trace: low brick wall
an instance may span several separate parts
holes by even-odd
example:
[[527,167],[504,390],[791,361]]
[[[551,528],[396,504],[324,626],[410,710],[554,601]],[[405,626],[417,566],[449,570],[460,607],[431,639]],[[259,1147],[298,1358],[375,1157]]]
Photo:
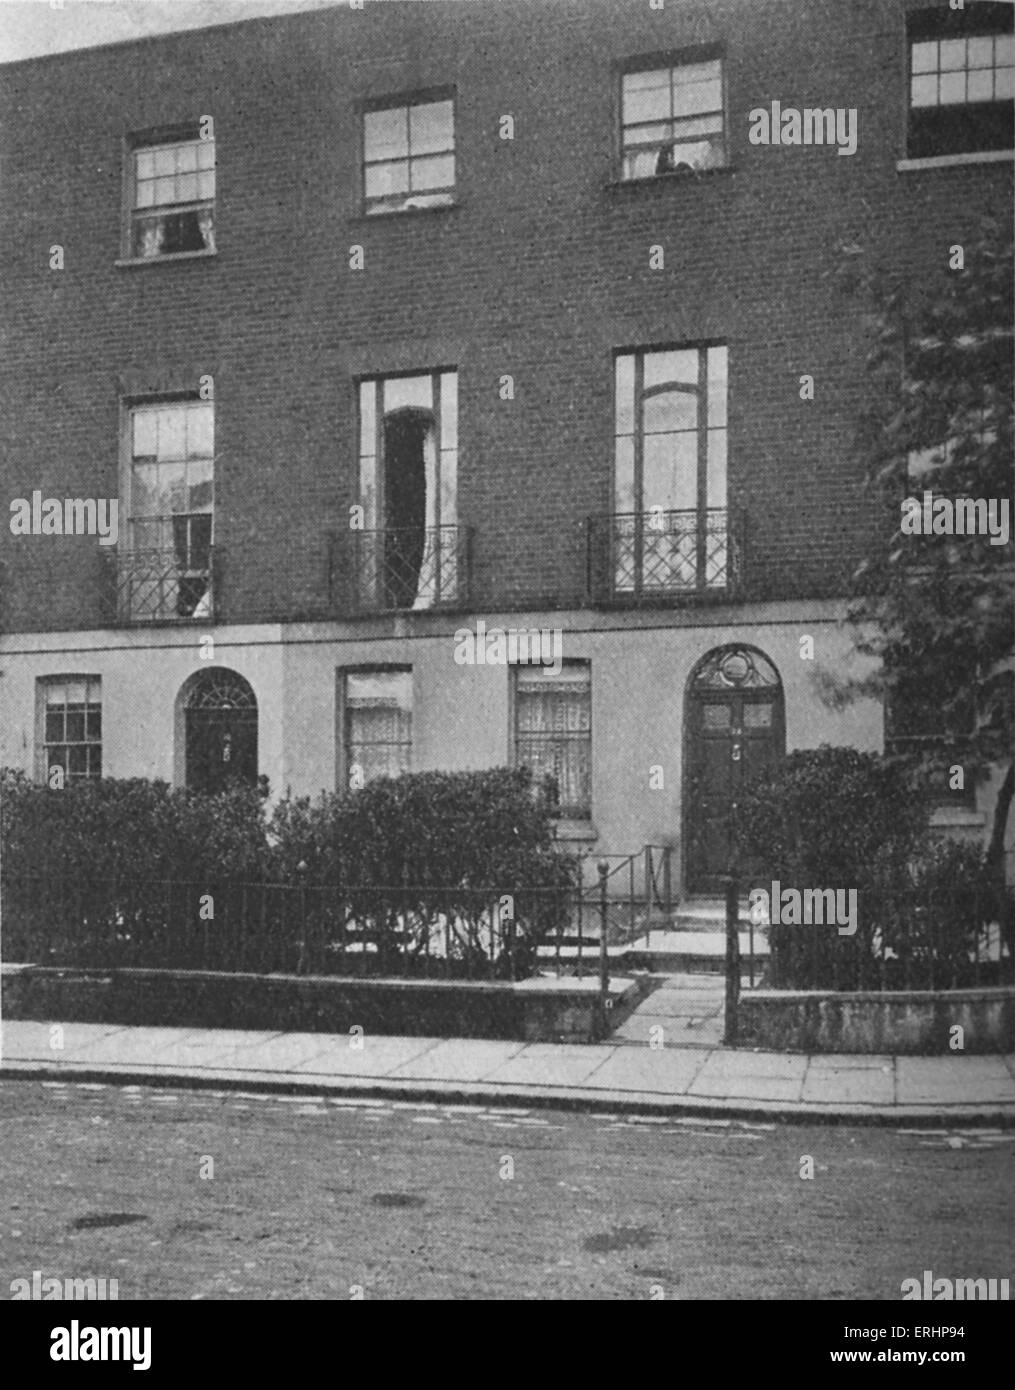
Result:
[[517,983],[383,980],[156,970],[97,970],[5,965],[2,974],[2,1008],[6,1018],[45,1021],[118,1023],[126,1025],[343,1033],[358,1025],[367,1033],[409,1036],[493,1038],[506,1040],[580,1043],[600,1041],[630,1010],[643,993],[641,984],[625,979],[611,982],[609,1008],[604,1011],[595,980],[534,980]]
[[[754,990],[741,995],[738,1019],[738,1046],[811,1053],[867,1054],[976,1054],[1015,1051],[1015,987],[944,991],[848,992]],[[962,1047],[952,1047],[952,1036],[961,1037]],[[957,1025],[963,1029],[961,1036],[951,1033]]]

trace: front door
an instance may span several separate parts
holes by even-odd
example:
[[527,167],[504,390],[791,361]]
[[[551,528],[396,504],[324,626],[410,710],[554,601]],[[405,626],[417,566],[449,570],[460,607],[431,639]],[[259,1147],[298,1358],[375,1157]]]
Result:
[[[706,658],[692,679],[686,712],[684,822],[686,853],[686,887],[690,893],[715,894],[722,890],[722,879],[734,861],[732,817],[743,783],[776,761],[783,752],[782,688],[774,669],[761,654],[746,648],[730,648]],[[740,863],[740,871],[747,872],[750,866]]]

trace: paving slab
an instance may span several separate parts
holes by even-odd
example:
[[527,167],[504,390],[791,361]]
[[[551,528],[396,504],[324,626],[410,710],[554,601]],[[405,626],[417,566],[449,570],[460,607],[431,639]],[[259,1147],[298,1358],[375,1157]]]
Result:
[[812,1059],[805,1076],[801,1097],[804,1102],[847,1104],[861,1102],[870,1104],[893,1105],[895,1100],[895,1074],[893,1065],[878,1067],[827,1066],[824,1059]]
[[[24,1059],[38,1058],[57,1062],[82,1048],[117,1033],[127,1031],[124,1025],[106,1024],[69,1023],[56,1025],[49,1022],[17,1021],[4,1024],[0,1030],[0,1057]],[[56,1026],[63,1028],[63,1049],[52,1047],[52,1029]]]
[[616,1047],[597,1045],[583,1045],[559,1046],[551,1044],[528,1044],[520,1053],[492,1071],[484,1080],[500,1084],[529,1084],[543,1086],[581,1086],[587,1084],[595,1071],[615,1053]]
[[441,1039],[427,1038],[403,1038],[375,1035],[364,1035],[362,1048],[351,1047],[349,1036],[334,1037],[320,1034],[318,1052],[306,1060],[295,1064],[291,1069],[302,1074],[374,1077],[386,1076],[396,1069],[439,1045]]
[[389,1074],[393,1077],[407,1077],[454,1080],[485,1079],[506,1062],[523,1050],[525,1043],[493,1040],[469,1040],[449,1039],[395,1067]]
[[95,1063],[125,1064],[150,1062],[154,1065],[185,1065],[184,1056],[177,1051],[179,1044],[199,1030],[188,1028],[169,1028],[127,1027],[83,1043],[75,1048],[72,1055],[66,1047],[64,1053],[65,1059]]
[[688,1090],[688,1094],[722,1097],[749,1097],[761,1099],[800,1101],[808,1058],[802,1055],[738,1053],[716,1051],[710,1055]]
[[960,1103],[995,1101],[1015,1101],[1015,1081],[1002,1056],[968,1056],[955,1058],[899,1057],[896,1062],[897,1094],[899,1104],[919,1104],[934,1101]]
[[702,1069],[709,1055],[707,1051],[674,1050],[627,1047],[614,1051],[585,1084],[600,1089],[623,1091],[631,1090],[655,1094],[678,1095],[685,1093]]

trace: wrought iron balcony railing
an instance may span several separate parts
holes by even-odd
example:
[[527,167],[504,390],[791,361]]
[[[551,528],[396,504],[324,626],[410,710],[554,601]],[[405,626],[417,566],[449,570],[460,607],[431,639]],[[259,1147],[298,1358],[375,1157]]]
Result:
[[461,607],[468,602],[471,565],[471,528],[453,525],[436,527],[401,528],[372,531],[352,531],[332,538],[331,601],[343,611],[358,614],[400,611],[419,611]]
[[648,512],[607,514],[588,518],[587,563],[589,597],[593,603],[640,604],[664,603],[685,597],[723,599],[737,595],[742,572],[743,536],[742,518],[731,509],[669,510],[656,509]]
[[123,623],[213,621],[215,617],[214,602],[214,555],[212,547],[206,547],[200,557],[182,556],[175,550],[138,550],[120,551],[113,558],[115,566],[115,602],[116,622]]

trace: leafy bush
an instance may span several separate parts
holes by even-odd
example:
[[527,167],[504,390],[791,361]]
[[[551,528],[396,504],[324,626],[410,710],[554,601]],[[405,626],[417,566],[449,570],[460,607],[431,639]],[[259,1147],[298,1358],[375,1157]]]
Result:
[[[350,940],[360,948],[359,964],[396,972],[523,975],[534,969],[536,941],[562,919],[576,875],[575,861],[554,849],[547,798],[535,793],[527,771],[500,769],[487,772],[423,773],[376,781],[360,791],[280,802],[267,820],[261,795],[245,787],[210,796],[139,780],[74,783],[58,792],[32,783],[18,773],[0,773],[0,841],[11,937],[23,959],[39,955],[41,941],[63,958],[93,958],[100,942],[103,965],[129,955],[132,962],[250,967],[248,946],[257,932],[259,957],[271,968],[332,970],[348,965]],[[200,894],[214,897],[216,931],[197,926]]]
[[991,922],[1010,932],[1010,900],[1000,895],[979,848],[942,838],[929,831],[929,802],[904,768],[875,754],[825,746],[816,750],[797,751],[751,784],[742,796],[735,820],[742,889],[766,888],[776,879],[783,888],[857,890],[858,922],[855,935],[840,935],[834,926],[775,923],[767,929],[771,951],[770,982],[780,987],[848,989],[959,986],[976,976],[975,961],[989,944],[987,934]]

